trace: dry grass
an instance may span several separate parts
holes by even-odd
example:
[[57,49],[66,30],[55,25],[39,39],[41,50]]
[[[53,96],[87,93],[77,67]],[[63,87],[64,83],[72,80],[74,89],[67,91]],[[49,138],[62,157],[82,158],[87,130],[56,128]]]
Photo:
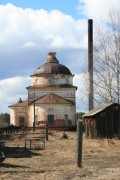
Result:
[[[5,151],[7,157],[3,164],[1,164],[0,171],[0,179],[6,180],[15,180],[19,179],[24,180],[30,179],[31,180],[69,180],[67,179],[78,180],[83,179],[87,180],[91,179],[118,180],[120,179],[120,140],[106,140],[108,139],[100,140],[92,140],[83,138],[83,167],[78,169],[76,162],[76,141],[77,139],[76,132],[66,132],[68,139],[63,137],[63,132],[56,132],[54,131],[50,133],[49,140],[46,144],[45,150],[40,150],[37,144],[37,150],[32,149],[32,150],[28,149],[25,151],[23,147],[23,142],[18,142],[12,147],[14,143],[8,143],[9,147],[6,148]],[[16,145],[19,148],[15,148]]]

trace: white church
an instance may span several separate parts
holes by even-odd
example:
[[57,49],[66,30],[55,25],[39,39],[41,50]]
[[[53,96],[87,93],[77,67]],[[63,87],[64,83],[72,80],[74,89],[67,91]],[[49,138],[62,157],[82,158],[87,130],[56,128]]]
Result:
[[52,52],[49,52],[48,55],[46,62],[35,70],[35,72],[30,76],[31,78],[31,84],[28,88],[27,86],[26,88],[28,92],[28,99],[23,101],[20,97],[20,99],[17,103],[9,106],[10,110],[10,123],[17,126],[25,126],[32,127],[34,123],[35,126],[40,126],[46,122],[47,122],[49,126],[62,127],[70,127],[74,125],[75,125],[76,105],[76,100],[75,96],[77,88],[76,86],[73,86],[73,79],[74,75],[72,75],[71,71],[65,66],[59,63],[59,62],[56,57],[56,53]]

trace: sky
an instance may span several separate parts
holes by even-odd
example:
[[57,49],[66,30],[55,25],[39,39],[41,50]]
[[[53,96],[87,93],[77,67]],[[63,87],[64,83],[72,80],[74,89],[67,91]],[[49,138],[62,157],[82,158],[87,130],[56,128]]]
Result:
[[0,113],[10,112],[8,106],[17,102],[21,96],[24,101],[27,97],[27,92],[26,87],[31,84],[30,75],[34,73],[35,69],[36,69],[44,63],[47,57],[47,53],[50,51],[53,51],[57,53],[57,58],[61,64],[63,64],[69,68],[74,75],[74,85],[79,86],[76,94],[77,98],[77,111],[87,111],[86,97],[81,99],[84,86],[86,81],[87,63],[87,27],[88,19],[93,19],[93,23],[94,25],[102,21],[106,22],[110,10],[119,11],[119,0],[62,0],[58,1],[54,0],[10,0],[0,0]]

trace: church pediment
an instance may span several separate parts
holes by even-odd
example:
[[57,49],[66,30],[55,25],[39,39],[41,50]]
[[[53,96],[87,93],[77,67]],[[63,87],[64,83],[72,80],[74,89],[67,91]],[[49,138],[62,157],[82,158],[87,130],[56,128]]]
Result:
[[49,94],[35,101],[36,104],[72,104],[74,103],[61,97],[52,93]]

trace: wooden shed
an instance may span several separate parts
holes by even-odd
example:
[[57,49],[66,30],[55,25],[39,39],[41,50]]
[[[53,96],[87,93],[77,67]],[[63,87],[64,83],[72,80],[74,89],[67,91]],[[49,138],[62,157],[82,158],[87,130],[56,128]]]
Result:
[[83,114],[85,126],[85,136],[88,138],[114,138],[116,136],[120,137],[120,104],[116,103],[112,103],[114,104],[108,104],[102,105],[99,107],[90,111],[84,115]]

